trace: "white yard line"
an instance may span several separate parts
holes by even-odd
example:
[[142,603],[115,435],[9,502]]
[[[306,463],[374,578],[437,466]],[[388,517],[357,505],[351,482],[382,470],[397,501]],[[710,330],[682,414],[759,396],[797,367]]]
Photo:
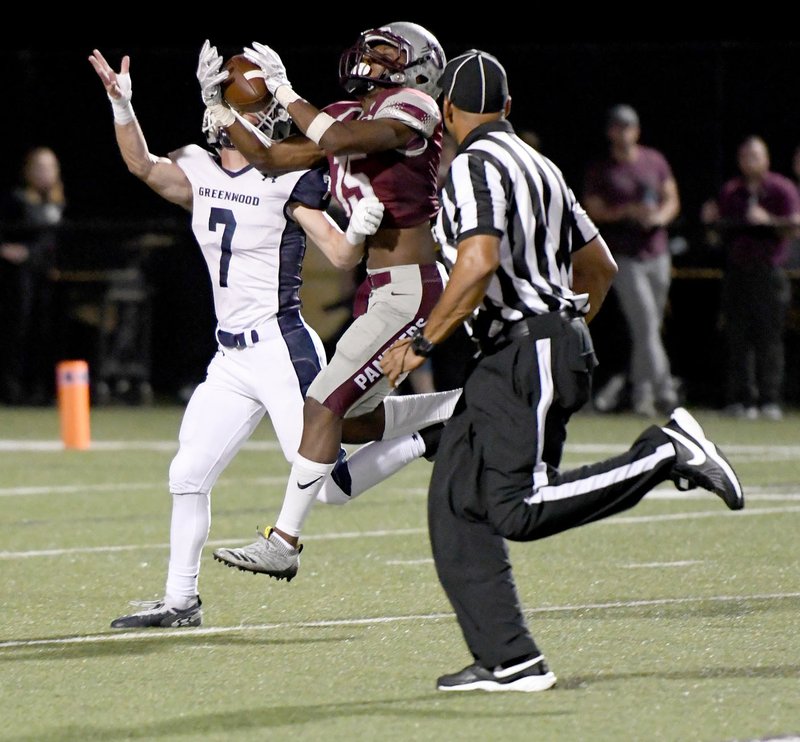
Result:
[[[725,510],[701,511],[641,516],[623,516],[619,515],[591,524],[597,526],[626,525],[725,517],[745,518],[749,517],[778,515],[790,513],[800,513],[800,505],[794,506],[747,509],[735,512]],[[139,550],[168,549],[169,543],[112,545],[24,551],[0,551],[0,560],[7,560],[85,554],[108,553]],[[401,537],[428,533],[425,528],[401,529],[364,531],[304,535],[303,541],[329,541],[334,540],[397,537]],[[231,539],[207,541],[206,548],[231,544]]]
[[[452,613],[433,613],[405,616],[379,616],[375,617],[277,623],[199,628],[182,628],[178,630],[156,630],[119,632],[47,639],[13,640],[0,642],[0,650],[8,649],[77,644],[160,639],[182,639],[188,636],[210,636],[241,632],[258,632],[295,629],[343,627],[406,622],[420,622],[452,619]],[[788,600],[800,597],[800,592],[746,595],[721,595],[578,604],[544,607],[524,610],[527,615],[580,612],[590,610],[610,610],[654,606],[777,600]]]
[[[137,490],[164,489],[166,485],[166,477],[152,482],[138,482],[71,485],[47,485],[0,487],[0,497],[78,494],[86,492],[123,492]],[[746,487],[745,495],[748,502],[753,500],[778,501],[800,501],[800,491],[792,491],[794,487],[779,485],[775,487]],[[647,494],[647,499],[674,500],[704,499],[710,494],[703,490],[688,492],[677,491],[670,483],[666,483]],[[220,488],[234,485],[239,486],[244,484],[264,486],[285,485],[286,476],[272,476],[251,478],[222,478],[216,486]],[[403,488],[405,494],[427,495],[427,488]]]
[[[137,451],[177,452],[178,446],[177,438],[170,440],[124,440],[92,441],[89,451],[106,452],[118,452],[124,450]],[[0,452],[64,452],[65,448],[61,440],[24,440],[0,439]],[[244,444],[243,450],[264,451],[281,451],[278,441],[267,440],[269,441],[249,441]]]
[[[761,459],[765,458],[782,460],[800,457],[800,445],[770,445],[720,444],[727,456],[752,456]],[[105,452],[117,452],[123,450],[139,450],[163,452],[176,452],[178,445],[176,439],[165,440],[96,440],[91,442],[90,451]],[[0,452],[61,452],[65,450],[62,441],[55,439],[25,440],[19,439],[0,439]],[[565,455],[578,454],[597,456],[617,455],[627,449],[625,445],[613,445],[602,443],[567,443]],[[243,449],[255,451],[281,451],[278,442],[274,440],[249,441],[244,444]]]
[[680,560],[682,561],[659,562],[637,563],[622,565],[622,567],[627,569],[650,568],[660,568],[680,567],[691,566],[705,563],[701,560]]
[[[77,485],[56,485],[5,487],[0,487],[0,497],[25,496],[43,495],[47,496],[54,495],[80,494],[87,492],[100,492],[104,493],[125,492],[136,490],[165,490],[167,486],[166,477],[153,482],[115,483]],[[220,488],[228,487],[233,485],[240,486],[244,484],[262,486],[285,485],[286,476],[275,476],[273,477],[241,478],[233,479],[229,478],[219,482],[216,486]]]

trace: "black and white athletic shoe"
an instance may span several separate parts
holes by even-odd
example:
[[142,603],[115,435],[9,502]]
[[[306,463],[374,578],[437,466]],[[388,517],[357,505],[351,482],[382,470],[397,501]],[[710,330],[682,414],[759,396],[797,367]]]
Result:
[[441,676],[437,682],[437,689],[443,691],[461,691],[480,690],[492,692],[501,691],[535,692],[547,690],[555,685],[557,678],[549,669],[542,655],[506,668],[497,667],[492,671],[477,664],[473,664],[456,673]]
[[133,601],[130,603],[143,609],[138,612],[120,617],[111,622],[111,628],[167,628],[196,627],[201,625],[202,619],[201,601],[198,595],[195,602],[185,609],[181,609],[167,606],[164,600],[146,601]]
[[699,487],[713,492],[719,496],[732,511],[744,508],[744,498],[741,484],[729,461],[706,436],[699,422],[684,408],[678,407],[673,412],[669,422],[661,430],[670,437],[674,445],[677,457],[670,476],[679,490],[687,490]]

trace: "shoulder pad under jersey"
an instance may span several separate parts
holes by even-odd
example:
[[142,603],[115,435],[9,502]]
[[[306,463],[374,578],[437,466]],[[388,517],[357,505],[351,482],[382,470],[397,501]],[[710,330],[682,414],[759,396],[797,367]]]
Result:
[[435,101],[427,94],[413,88],[390,88],[378,96],[369,111],[372,119],[389,118],[401,121],[426,138],[431,137],[441,119],[440,111]]

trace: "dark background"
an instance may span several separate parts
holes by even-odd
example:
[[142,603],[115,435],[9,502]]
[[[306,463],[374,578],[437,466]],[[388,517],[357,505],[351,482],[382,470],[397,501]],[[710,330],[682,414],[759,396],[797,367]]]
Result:
[[[200,127],[203,109],[195,76],[197,54],[206,35],[145,30],[138,34],[108,33],[69,35],[53,40],[5,29],[0,54],[5,103],[0,129],[5,147],[0,187],[8,189],[16,182],[22,153],[32,145],[50,145],[61,158],[72,235],[66,253],[78,263],[124,264],[142,257],[141,234],[165,230],[173,235],[174,249],[147,249],[143,256],[153,288],[153,382],[167,393],[200,374],[213,347],[209,288],[204,266],[190,235],[188,215],[155,195],[125,170],[115,144],[110,107],[100,82],[86,59],[96,45],[116,68],[123,53],[132,55],[133,104],[152,152],[160,155],[190,142],[202,143]],[[508,18],[502,22],[464,21],[456,24],[421,20],[438,36],[449,58],[473,46],[496,54],[506,67],[513,101],[511,121],[518,128],[533,129],[541,139],[541,150],[558,164],[577,193],[588,161],[605,150],[604,113],[611,104],[627,102],[639,110],[643,142],[662,150],[673,167],[682,197],[683,213],[671,231],[688,239],[689,250],[675,259],[677,268],[715,268],[721,264],[719,253],[709,248],[698,220],[699,205],[735,172],[734,148],[748,134],[763,135],[771,150],[773,169],[790,176],[791,154],[800,142],[800,86],[797,81],[800,41],[758,40],[532,40],[525,25]],[[665,334],[675,373],[687,379],[687,392],[698,401],[720,403],[721,347],[716,325],[719,280],[703,273],[674,282]],[[295,89],[319,106],[343,97],[336,75],[339,56],[362,29],[386,19],[360,16],[358,22],[320,19],[315,30],[208,34],[225,57],[256,39],[272,45],[281,55]],[[593,326],[601,357],[600,380],[624,363],[626,339],[613,298]],[[787,392],[796,397],[793,381]]]

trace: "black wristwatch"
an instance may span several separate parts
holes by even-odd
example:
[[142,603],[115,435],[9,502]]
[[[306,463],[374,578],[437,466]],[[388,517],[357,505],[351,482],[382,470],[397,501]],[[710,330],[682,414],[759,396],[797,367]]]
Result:
[[410,346],[413,352],[418,356],[426,358],[430,356],[435,346],[433,342],[426,338],[419,332],[411,341]]

